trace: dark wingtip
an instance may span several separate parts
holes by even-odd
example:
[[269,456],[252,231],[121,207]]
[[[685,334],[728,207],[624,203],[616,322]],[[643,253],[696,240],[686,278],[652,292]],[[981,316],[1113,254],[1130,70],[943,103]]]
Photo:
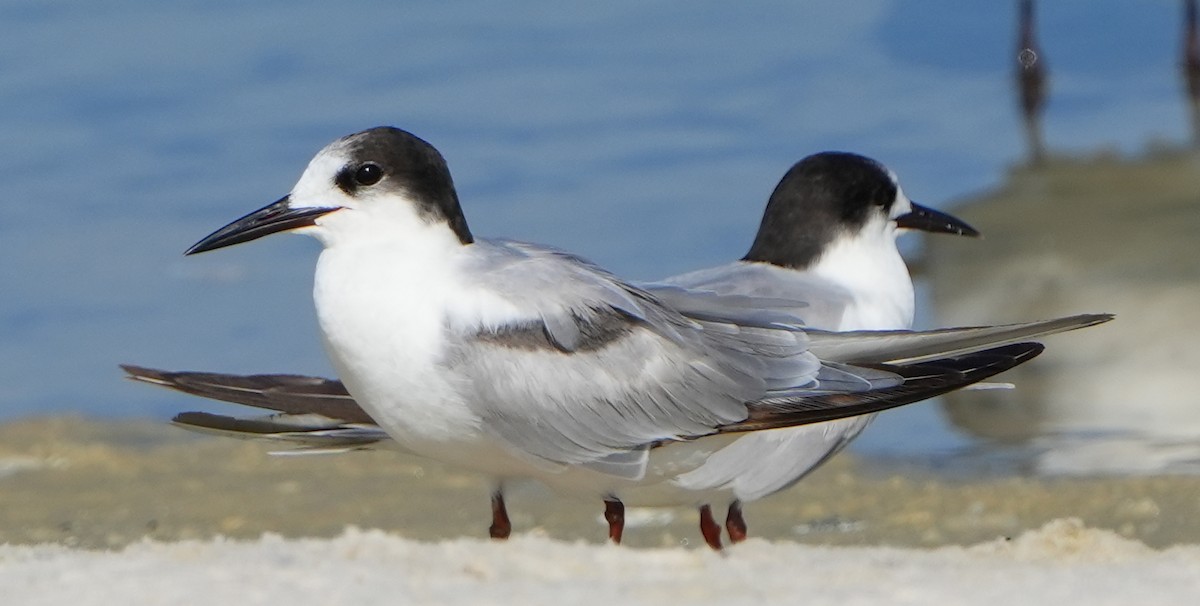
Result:
[[719,433],[734,433],[795,426],[878,412],[909,404],[947,393],[978,382],[1032,360],[1046,349],[1040,342],[1020,342],[977,352],[919,363],[896,365],[885,364],[868,366],[893,372],[905,378],[901,385],[866,392],[831,394],[803,397],[781,402],[762,401],[759,406],[751,406],[749,417],[743,421],[719,427]]
[[210,418],[219,416],[210,413],[198,412],[182,412],[177,414],[172,417],[170,422],[174,424],[194,426],[206,426],[204,421]]

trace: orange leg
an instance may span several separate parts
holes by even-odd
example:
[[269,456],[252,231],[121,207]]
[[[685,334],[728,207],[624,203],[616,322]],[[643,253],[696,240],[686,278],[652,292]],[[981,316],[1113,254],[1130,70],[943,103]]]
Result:
[[489,534],[491,538],[499,540],[504,540],[508,538],[511,532],[511,523],[507,513],[502,491],[498,490],[492,494],[491,501],[493,519],[492,524],[489,529]]
[[709,505],[705,504],[699,508],[700,518],[700,530],[707,544],[713,549],[719,551],[722,549],[721,538],[721,528],[714,519]]
[[747,536],[747,526],[742,513],[741,504],[739,500],[734,500],[729,507],[726,520],[726,527],[731,543],[737,543],[745,540]]
[[622,502],[616,499],[606,499],[604,517],[608,524],[609,528],[609,537],[612,542],[620,545],[622,537],[624,525],[624,506]]

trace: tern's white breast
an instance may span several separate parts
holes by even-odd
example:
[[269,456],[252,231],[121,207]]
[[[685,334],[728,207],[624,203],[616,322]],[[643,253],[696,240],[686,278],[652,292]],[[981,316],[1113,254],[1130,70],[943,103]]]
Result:
[[422,444],[472,439],[478,432],[479,421],[457,395],[453,379],[438,366],[448,346],[445,315],[446,299],[454,295],[454,265],[446,255],[417,256],[403,246],[377,242],[360,246],[346,245],[327,248],[319,258],[314,285],[314,298],[322,336],[331,361],[352,395],[395,439],[420,453]]
[[866,229],[864,235],[836,240],[814,266],[808,270],[815,275],[840,285],[853,295],[853,303],[847,307],[839,324],[831,326],[816,326],[826,330],[874,330],[910,328],[914,314],[914,290],[907,268],[895,245],[893,231]]

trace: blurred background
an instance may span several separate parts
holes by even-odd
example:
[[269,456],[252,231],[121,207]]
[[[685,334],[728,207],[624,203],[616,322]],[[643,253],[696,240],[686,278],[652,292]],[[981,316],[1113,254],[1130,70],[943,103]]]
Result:
[[541,242],[569,249],[631,279],[651,279],[732,260],[745,254],[770,191],[791,163],[812,152],[838,148],[876,157],[894,170],[912,199],[960,214],[985,234],[985,240],[902,241],[921,280],[918,326],[994,323],[1082,312],[1117,312],[1117,323],[1051,340],[1047,354],[1012,377],[1016,390],[970,394],[884,414],[853,448],[864,456],[927,462],[972,461],[1049,473],[1194,470],[1200,460],[1200,406],[1189,379],[1200,367],[1194,344],[1200,312],[1200,159],[1195,150],[1200,72],[1192,2],[1162,0],[1109,4],[1070,0],[1044,4],[868,1],[847,5],[815,2],[610,2],[588,7],[532,0],[511,11],[491,3],[297,2],[98,2],[61,5],[15,0],[0,7],[0,422],[47,414],[166,420],[178,410],[221,406],[122,381],[118,362],[192,371],[330,373],[317,338],[309,290],[317,244],[307,238],[274,238],[219,253],[184,259],[182,250],[225,222],[286,194],[312,154],[336,137],[379,124],[402,126],[434,144],[448,158],[473,232]]

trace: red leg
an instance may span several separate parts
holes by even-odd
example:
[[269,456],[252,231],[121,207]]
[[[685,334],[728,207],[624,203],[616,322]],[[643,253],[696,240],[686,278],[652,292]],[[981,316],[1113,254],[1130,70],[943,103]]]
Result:
[[504,540],[508,538],[511,532],[511,523],[507,513],[502,491],[498,490],[492,494],[491,501],[493,519],[492,524],[489,529],[489,534],[492,539]]
[[620,544],[622,537],[624,525],[624,506],[622,502],[616,499],[606,499],[604,517],[608,524],[609,528],[609,538],[616,544]]
[[709,505],[705,504],[699,508],[700,518],[700,530],[707,544],[713,549],[719,551],[722,549],[721,538],[721,528],[714,519]]
[[747,536],[747,526],[742,513],[741,504],[739,500],[734,500],[729,507],[726,520],[726,527],[731,543],[737,543],[745,540]]

